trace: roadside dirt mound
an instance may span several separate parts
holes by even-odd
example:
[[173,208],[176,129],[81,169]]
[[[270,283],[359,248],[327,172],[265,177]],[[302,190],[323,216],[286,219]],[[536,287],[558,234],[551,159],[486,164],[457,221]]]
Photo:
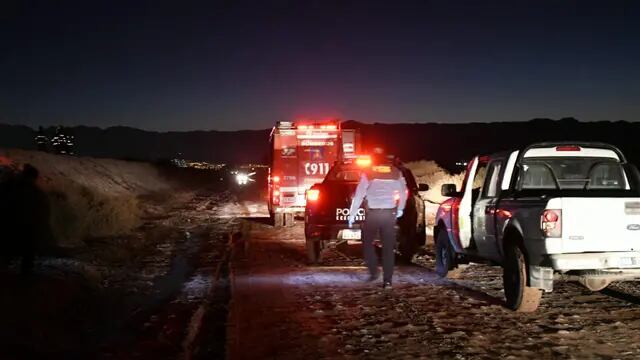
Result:
[[31,164],[40,171],[39,184],[50,198],[52,235],[57,245],[66,247],[80,246],[85,238],[111,236],[127,233],[140,224],[140,216],[139,197],[145,195],[150,195],[170,197],[175,187],[154,165],[146,163],[54,155],[45,153],[19,150],[0,150],[0,157],[4,157],[16,165]]
[[424,199],[433,203],[440,203],[447,199],[441,195],[441,185],[449,183],[455,183],[460,190],[464,176],[464,172],[457,174],[452,174],[438,165],[435,161],[427,160],[422,160],[406,163],[406,167],[410,169],[416,178],[417,182],[429,185],[430,189],[422,194]]
[[438,165],[435,161],[429,160],[422,160],[407,163],[406,165],[413,173],[418,183],[425,183],[431,188],[426,192],[420,193],[425,201],[427,225],[427,235],[433,235],[433,228],[435,225],[435,217],[440,203],[448,198],[441,196],[441,188],[443,184],[451,183],[456,184],[457,188],[460,189],[464,178],[465,173],[452,174]]

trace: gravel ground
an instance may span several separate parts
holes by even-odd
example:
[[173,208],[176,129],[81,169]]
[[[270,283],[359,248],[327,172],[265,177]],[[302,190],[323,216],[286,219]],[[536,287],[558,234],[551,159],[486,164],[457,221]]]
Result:
[[379,284],[365,284],[366,271],[360,259],[361,246],[351,245],[343,255],[333,250],[327,252],[322,266],[312,267],[306,265],[302,225],[278,230],[254,220],[249,245],[234,252],[231,264],[232,296],[228,329],[228,355],[229,359],[285,358],[433,358],[478,359],[513,358],[591,358],[630,359],[640,357],[640,287],[635,283],[615,284],[605,291],[594,294],[577,283],[559,282],[552,293],[544,295],[540,310],[531,314],[515,313],[503,307],[500,268],[471,264],[458,280],[439,279],[432,270],[434,261],[430,250],[419,256],[413,265],[397,267],[393,291],[382,291]]

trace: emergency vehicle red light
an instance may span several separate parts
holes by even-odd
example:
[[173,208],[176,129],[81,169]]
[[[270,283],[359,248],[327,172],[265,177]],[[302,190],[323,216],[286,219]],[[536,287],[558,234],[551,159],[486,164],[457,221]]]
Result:
[[306,194],[306,197],[308,201],[317,201],[319,198],[320,191],[317,189],[309,189]]
[[274,176],[272,179],[274,183],[279,183],[280,179],[280,177],[278,176]]
[[279,196],[280,195],[280,191],[279,190],[275,190],[273,193],[274,196]]
[[326,129],[331,130],[337,130],[337,126],[335,125],[328,125],[327,124]]
[[300,130],[305,130],[309,127],[306,125],[299,125],[297,128]]
[[371,165],[372,161],[370,157],[368,156],[360,156],[355,161],[357,166],[363,167],[367,167]]
[[580,146],[572,145],[567,145],[563,146],[558,146],[556,147],[556,151],[581,151],[581,147]]

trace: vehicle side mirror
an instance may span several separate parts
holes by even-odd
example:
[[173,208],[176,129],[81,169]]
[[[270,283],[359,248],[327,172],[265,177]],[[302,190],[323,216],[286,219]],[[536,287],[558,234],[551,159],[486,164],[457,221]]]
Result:
[[418,191],[422,192],[426,192],[427,191],[430,189],[429,185],[422,183],[418,185]]
[[459,195],[457,191],[456,186],[455,184],[443,184],[441,188],[441,195],[445,197],[455,197]]

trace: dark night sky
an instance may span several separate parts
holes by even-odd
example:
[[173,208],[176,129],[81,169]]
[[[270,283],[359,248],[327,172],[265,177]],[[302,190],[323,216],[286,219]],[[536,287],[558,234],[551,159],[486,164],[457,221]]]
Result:
[[340,117],[368,122],[437,122],[518,121],[538,117],[574,117],[584,120],[640,120],[640,3],[635,1],[431,1],[174,1],[51,1],[3,0],[0,5],[0,122],[34,125],[58,124],[104,126],[123,125],[159,130],[218,129],[225,130],[267,128],[279,119]]

